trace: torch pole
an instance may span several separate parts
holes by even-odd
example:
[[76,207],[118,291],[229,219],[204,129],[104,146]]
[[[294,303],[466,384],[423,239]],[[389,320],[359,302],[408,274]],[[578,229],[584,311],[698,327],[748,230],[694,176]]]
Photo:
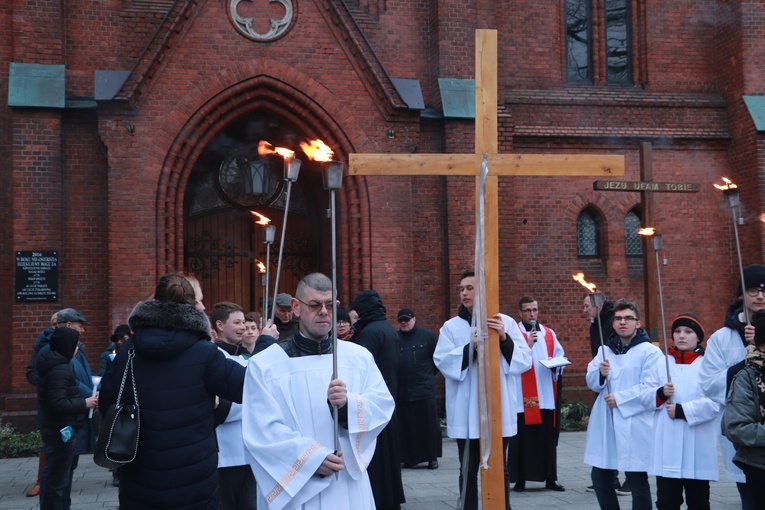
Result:
[[[330,208],[329,212],[331,221],[331,244],[332,266],[332,353],[333,367],[332,380],[338,379],[338,351],[337,324],[337,265],[336,242],[336,207],[335,202],[336,190],[341,188],[343,172],[343,163],[336,160],[322,165],[322,173],[324,189],[330,191]],[[335,454],[339,455],[340,450],[339,437],[339,422],[338,407],[333,404],[334,444]],[[340,475],[335,471],[335,479]]]
[[[266,262],[265,283],[264,287],[263,308],[262,318],[266,318],[268,311],[268,290],[269,286],[270,266],[270,243],[266,243]],[[260,324],[261,330],[266,324]]]
[[[597,319],[600,342],[601,354],[604,362],[606,361],[605,352],[605,348],[602,327],[601,319],[600,315],[599,308],[603,306],[602,296],[592,292],[589,296],[591,304],[596,310],[596,315]],[[610,381],[608,377],[606,377],[606,388],[608,393],[611,393],[610,386]]]
[[742,258],[739,237],[737,216],[735,207],[731,207],[732,218],[738,261],[742,291],[743,309],[747,326],[751,324],[751,320],[745,297],[746,287],[744,277]]
[[[285,179],[287,182],[287,187],[284,213],[278,260],[274,283],[274,290],[273,295],[275,300],[277,295],[283,256],[284,245],[286,234],[286,229],[289,211],[292,183],[296,182],[301,163],[300,159],[292,158],[285,158],[284,164],[285,166]],[[275,314],[275,303],[271,308],[270,319],[273,325]]]
[[669,364],[669,358],[668,345],[666,333],[665,313],[664,308],[660,266],[659,255],[659,251],[662,247],[661,235],[653,235],[653,247],[655,252],[657,273],[657,282],[658,286],[661,316],[662,334],[664,347],[667,376],[668,383],[671,382],[671,378]]

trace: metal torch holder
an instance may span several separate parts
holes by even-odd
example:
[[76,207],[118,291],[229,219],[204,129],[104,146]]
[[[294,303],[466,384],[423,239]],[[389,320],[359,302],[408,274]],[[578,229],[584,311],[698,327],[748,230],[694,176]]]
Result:
[[[332,161],[322,165],[322,179],[324,189],[329,191],[330,195],[331,240],[332,266],[332,314],[333,370],[332,379],[338,379],[338,362],[337,349],[338,345],[337,332],[337,266],[336,243],[336,215],[335,192],[342,187],[343,169],[343,163],[338,161]],[[339,426],[338,407],[333,405],[334,439],[335,455],[340,451],[339,438]]]
[[[264,284],[263,308],[262,321],[265,320],[268,315],[269,308],[268,301],[268,292],[270,281],[269,282],[270,274],[270,248],[275,239],[275,235],[276,227],[272,225],[267,225],[265,228],[264,244],[266,244],[266,271],[264,275],[265,279]],[[267,325],[265,324],[260,324],[261,329]]]
[[[286,157],[284,160],[284,178],[287,183],[287,187],[284,212],[279,253],[277,264],[277,269],[275,277],[273,294],[275,299],[278,292],[279,281],[283,256],[284,245],[286,234],[286,229],[289,210],[292,184],[297,180],[302,161],[293,157]],[[275,302],[271,309],[270,317],[271,323],[273,323],[275,314]]]
[[739,219],[738,215],[741,205],[739,192],[737,188],[733,188],[722,191],[731,214],[733,225],[735,241],[737,252],[738,261],[740,276],[744,314],[747,326],[751,324],[751,319],[747,305],[745,296],[746,288],[744,277],[743,267],[739,237],[738,228]]

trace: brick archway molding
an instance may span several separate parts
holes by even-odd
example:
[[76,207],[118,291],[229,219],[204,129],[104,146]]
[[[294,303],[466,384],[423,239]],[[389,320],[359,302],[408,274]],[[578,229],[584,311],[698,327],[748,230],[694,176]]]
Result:
[[[367,138],[356,119],[330,91],[310,77],[285,64],[267,59],[253,59],[234,66],[203,82],[172,109],[153,140],[152,156],[163,163],[160,171],[156,199],[156,269],[158,275],[182,269],[184,256],[184,236],[183,199],[191,169],[210,140],[230,123],[255,110],[266,111],[291,123],[309,139],[320,138],[336,150],[335,158],[344,162],[354,146],[362,145]],[[349,281],[340,287],[346,290],[339,297],[347,299],[354,292],[371,282],[369,258],[371,248],[367,188],[363,178],[346,176],[342,192],[338,194],[338,228],[351,234],[339,247],[338,274],[347,276]],[[342,127],[335,119],[343,119]]]

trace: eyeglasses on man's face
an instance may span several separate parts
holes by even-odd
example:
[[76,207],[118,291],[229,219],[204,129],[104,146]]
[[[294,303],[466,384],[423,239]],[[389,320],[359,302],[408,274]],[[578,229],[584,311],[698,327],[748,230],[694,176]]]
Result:
[[746,294],[751,297],[755,297],[760,293],[762,293],[764,298],[765,296],[765,288],[756,287],[754,288],[749,288],[746,290]]
[[627,323],[639,320],[636,317],[632,316],[617,317],[615,316],[613,320],[614,323],[620,323],[622,322]]
[[330,315],[332,312],[332,306],[333,302],[330,300],[324,302],[316,301],[305,302],[298,298],[296,298],[299,302],[306,306],[311,312],[316,313],[320,312],[325,307],[327,311]]

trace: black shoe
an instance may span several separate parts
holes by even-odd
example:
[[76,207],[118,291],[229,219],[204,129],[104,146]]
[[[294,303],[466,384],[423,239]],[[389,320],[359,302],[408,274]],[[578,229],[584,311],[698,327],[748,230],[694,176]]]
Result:
[[402,467],[408,469],[413,469],[416,465],[417,464],[409,463],[404,463],[403,462]]
[[435,459],[428,462],[428,469],[433,470],[438,469],[439,465],[437,460]]
[[586,492],[590,492],[594,493],[595,491],[594,485],[591,485],[586,487]]
[[626,481],[618,488],[616,488],[616,494],[620,496],[629,496],[631,495],[631,491]]
[[565,488],[561,485],[559,484],[555,481],[551,482],[547,482],[545,486],[546,489],[561,492],[565,491]]
[[523,492],[525,489],[525,481],[519,481],[514,485],[513,490],[516,492]]

